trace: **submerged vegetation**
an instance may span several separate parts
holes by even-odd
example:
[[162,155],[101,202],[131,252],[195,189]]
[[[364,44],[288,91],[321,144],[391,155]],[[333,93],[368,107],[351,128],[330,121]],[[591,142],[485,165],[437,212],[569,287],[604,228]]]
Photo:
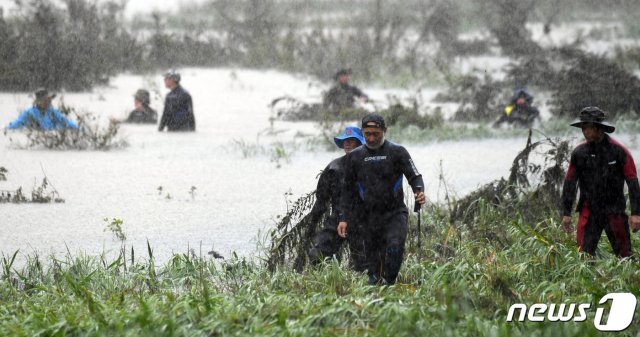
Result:
[[[537,212],[528,212],[530,197],[540,193],[553,196],[553,190],[546,187],[557,184],[556,178],[566,144],[546,140],[530,141],[515,160],[512,176],[506,179],[506,197],[496,204],[495,195],[487,194],[485,188],[458,203],[452,197],[450,205],[433,205],[424,210],[422,233],[418,233],[415,216],[411,218],[406,257],[397,285],[391,286],[368,286],[366,276],[348,270],[346,262],[330,261],[314,267],[295,264],[304,251],[292,255],[307,234],[293,231],[291,225],[304,223],[304,210],[312,200],[309,194],[293,205],[271,237],[271,248],[253,260],[235,256],[222,262],[190,252],[173,255],[166,263],[157,264],[150,244],[143,254],[127,249],[120,219],[106,220],[107,226],[124,244],[115,258],[82,256],[42,257],[37,254],[21,255],[18,251],[0,259],[0,335],[125,335],[370,336],[599,336],[593,321],[600,297],[611,292],[640,293],[640,274],[636,260],[620,260],[603,248],[596,260],[578,253],[575,242],[561,230],[550,198],[540,198]],[[588,303],[586,322],[506,322],[509,307],[515,303]],[[619,336],[635,336],[640,330],[637,320]],[[464,216],[452,216],[456,205],[464,208]],[[530,156],[537,151],[545,154],[541,160]],[[640,241],[633,235],[633,245],[637,247]]]
[[[58,203],[62,203],[65,201],[60,196],[58,191],[53,186],[45,175],[39,187],[34,184],[31,194],[31,199],[23,191],[21,186],[14,190],[8,190],[0,189],[0,203],[48,203],[53,202]],[[0,167],[0,181],[6,181],[8,172],[4,167]]]

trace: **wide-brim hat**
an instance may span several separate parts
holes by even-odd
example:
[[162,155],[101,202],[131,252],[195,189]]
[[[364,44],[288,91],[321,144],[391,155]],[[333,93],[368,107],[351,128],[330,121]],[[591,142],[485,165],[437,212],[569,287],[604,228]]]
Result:
[[49,93],[47,89],[45,88],[38,88],[35,92],[35,99],[36,101],[40,101],[44,99],[50,98],[52,99],[56,97],[56,94],[54,93]]
[[340,136],[334,137],[334,141],[336,145],[340,148],[344,148],[344,140],[351,138],[357,139],[360,143],[360,144],[364,144],[365,142],[362,132],[360,128],[354,126],[350,126],[345,129],[343,134]]
[[584,107],[581,111],[578,119],[569,125],[580,128],[584,125],[582,124],[591,123],[596,124],[601,126],[604,132],[611,133],[615,131],[615,126],[606,121],[606,116],[604,112],[600,108],[596,107]]

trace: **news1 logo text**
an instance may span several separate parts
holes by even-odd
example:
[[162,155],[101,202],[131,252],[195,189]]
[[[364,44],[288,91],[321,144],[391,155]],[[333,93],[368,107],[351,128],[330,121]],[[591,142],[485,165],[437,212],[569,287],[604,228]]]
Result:
[[[510,306],[507,316],[507,322],[517,321],[522,322],[528,321],[535,322],[566,322],[570,321],[579,322],[583,322],[587,320],[587,311],[591,309],[591,303],[574,303],[548,304],[538,303],[528,306],[522,303],[517,303]],[[637,302],[635,295],[628,293],[609,293],[601,298],[596,309],[594,324],[599,331],[617,332],[622,331],[629,327],[633,320],[635,314]],[[611,300],[611,304],[608,313],[606,320],[604,311],[608,311],[602,305]]]

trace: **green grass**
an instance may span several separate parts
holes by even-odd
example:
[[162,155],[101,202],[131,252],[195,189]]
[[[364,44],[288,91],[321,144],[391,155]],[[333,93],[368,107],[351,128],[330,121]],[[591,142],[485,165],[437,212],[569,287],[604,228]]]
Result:
[[[416,247],[415,218],[410,219],[412,224],[407,256],[397,286],[368,286],[364,275],[351,272],[341,263],[335,261],[297,273],[284,266],[271,274],[260,261],[236,257],[221,263],[189,253],[174,255],[163,265],[156,265],[151,248],[142,257],[131,258],[133,253],[110,262],[103,256],[72,256],[43,258],[31,254],[18,266],[11,256],[4,256],[0,264],[0,335],[5,336],[534,336],[599,336],[593,325],[594,310],[588,311],[589,317],[585,323],[506,323],[507,308],[514,303],[591,303],[593,308],[604,294],[611,292],[630,292],[640,295],[640,272],[636,261],[620,261],[611,255],[605,238],[601,245],[602,256],[596,260],[587,259],[576,252],[575,244],[558,228],[555,214],[541,214],[539,223],[525,223],[518,215],[510,219],[502,210],[481,203],[479,215],[473,223],[451,225],[440,210],[433,209],[424,213],[422,251]],[[621,336],[635,336],[640,330],[637,318]],[[447,258],[442,247],[446,247],[454,255]],[[634,246],[638,248],[638,240],[634,236]]]

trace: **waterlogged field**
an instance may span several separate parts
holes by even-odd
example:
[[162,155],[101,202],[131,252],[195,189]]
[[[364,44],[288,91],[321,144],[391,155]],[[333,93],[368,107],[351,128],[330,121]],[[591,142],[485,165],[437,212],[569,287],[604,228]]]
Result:
[[[433,135],[398,131],[425,178],[429,199],[443,206],[427,208],[423,217],[421,250],[417,246],[415,231],[409,238],[407,260],[395,287],[367,287],[366,278],[335,262],[296,273],[285,266],[272,273],[263,266],[264,251],[255,248],[265,242],[258,233],[272,229],[279,215],[285,213],[295,198],[315,189],[317,175],[331,159],[341,154],[313,141],[317,128],[311,123],[270,122],[267,103],[284,94],[318,100],[321,88],[308,79],[279,73],[224,69],[184,69],[183,84],[193,94],[198,131],[192,134],[160,134],[154,126],[122,126],[121,133],[130,146],[108,151],[56,151],[20,148],[26,139],[14,131],[0,138],[0,165],[9,169],[8,181],[0,182],[0,189],[30,188],[46,175],[66,203],[54,204],[1,204],[0,209],[0,272],[0,335],[75,335],[330,336],[516,336],[599,336],[595,321],[600,299],[611,291],[639,294],[640,276],[637,261],[620,261],[610,255],[607,241],[603,240],[600,259],[593,261],[579,255],[571,238],[558,228],[556,211],[544,211],[529,219],[517,214],[524,205],[493,209],[481,201],[478,215],[470,222],[451,224],[445,212],[446,191],[461,196],[494,179],[508,175],[511,162],[526,142],[525,134],[505,130],[508,138],[469,138],[473,133],[463,134],[460,141],[434,141]],[[161,77],[120,75],[109,86],[86,93],[64,94],[64,103],[99,115],[104,122],[110,117],[124,117],[131,108],[133,91],[144,86],[154,92],[153,107],[161,110]],[[533,304],[590,303],[584,322],[550,322],[507,322],[508,308],[515,303]],[[0,124],[7,124],[30,100],[27,93],[0,93]],[[637,139],[628,133],[620,136],[638,159]],[[383,101],[389,91],[363,87],[375,99]],[[121,219],[122,241],[106,228]],[[205,253],[212,248],[226,256],[224,262],[215,262]],[[621,335],[636,336],[640,331],[637,319]],[[634,248],[640,243],[634,235]]]
[[[0,250],[6,254],[19,249],[24,253],[36,251],[44,255],[69,251],[91,254],[117,250],[118,244],[106,230],[105,217],[122,219],[127,242],[141,250],[145,249],[147,240],[155,247],[157,260],[164,262],[175,252],[184,252],[191,248],[205,253],[213,247],[225,255],[233,251],[246,255],[255,252],[258,232],[272,228],[277,215],[285,213],[289,201],[315,189],[318,174],[332,159],[341,155],[339,151],[327,151],[326,146],[309,144],[307,135],[318,135],[312,123],[275,122],[271,129],[268,104],[274,98],[284,94],[318,100],[321,88],[309,88],[307,79],[270,72],[187,69],[183,71],[183,85],[193,94],[198,132],[190,134],[159,133],[155,126],[123,125],[119,134],[130,144],[127,148],[107,151],[55,151],[35,149],[18,149],[16,145],[26,143],[19,131],[0,136],[0,164],[9,171],[8,180],[0,183],[0,189],[10,190],[21,186],[28,193],[45,175],[66,202],[61,204],[3,204],[1,209]],[[441,170],[451,189],[461,195],[507,173],[512,159],[525,143],[524,137],[421,144],[406,144],[424,176],[429,197],[435,202],[442,199],[444,191],[438,180]],[[116,78],[110,87],[98,88],[91,93],[63,93],[65,103],[81,111],[91,111],[103,117],[123,117],[133,108],[132,95],[138,87],[148,87],[155,95],[151,105],[161,111],[163,90],[160,76],[146,77],[123,75]],[[0,94],[3,110],[0,117],[0,125],[5,125],[32,101],[26,93]],[[384,102],[387,91],[365,88],[376,99]]]

